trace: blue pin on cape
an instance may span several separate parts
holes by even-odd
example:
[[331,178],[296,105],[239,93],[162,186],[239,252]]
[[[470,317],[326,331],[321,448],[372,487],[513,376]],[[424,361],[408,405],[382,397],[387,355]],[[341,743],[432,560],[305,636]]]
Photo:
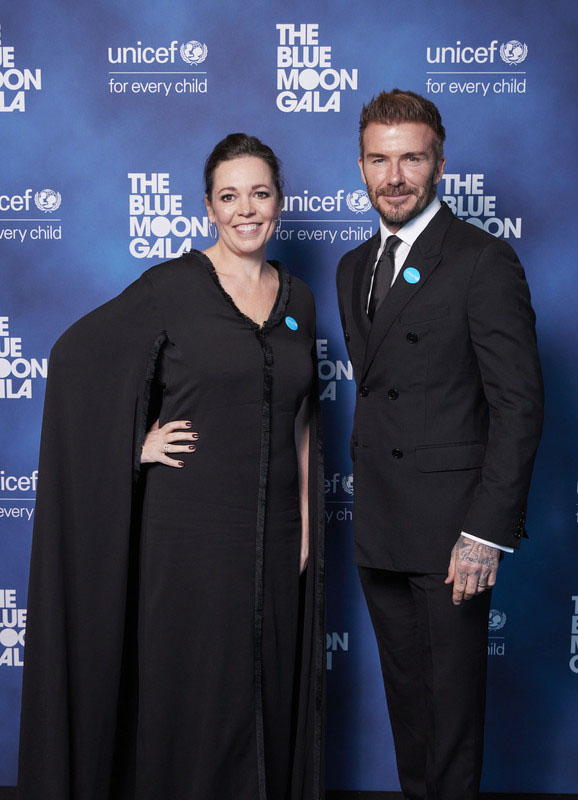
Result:
[[419,270],[414,267],[409,267],[404,270],[403,275],[405,281],[411,284],[414,284],[420,281],[421,276]]
[[298,324],[296,320],[292,317],[291,316],[287,316],[286,318],[285,316],[285,322],[287,326],[289,329],[294,331],[298,329]]

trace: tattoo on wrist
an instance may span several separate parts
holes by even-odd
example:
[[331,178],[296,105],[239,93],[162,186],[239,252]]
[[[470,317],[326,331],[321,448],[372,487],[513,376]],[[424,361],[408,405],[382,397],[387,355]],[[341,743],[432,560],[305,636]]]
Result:
[[461,536],[456,545],[456,559],[458,563],[468,563],[491,568],[496,567],[499,562],[499,553],[498,549],[473,540],[468,539],[465,537]]

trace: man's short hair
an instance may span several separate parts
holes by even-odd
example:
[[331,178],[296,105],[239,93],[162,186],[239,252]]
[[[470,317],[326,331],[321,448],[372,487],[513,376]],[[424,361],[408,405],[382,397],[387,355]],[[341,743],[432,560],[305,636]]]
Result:
[[360,154],[363,158],[363,134],[367,126],[373,122],[389,125],[393,125],[406,122],[424,123],[432,129],[435,135],[434,150],[436,162],[443,156],[443,144],[446,136],[440,113],[435,104],[418,94],[410,91],[402,91],[394,88],[391,92],[382,92],[363,107],[360,118],[359,133],[359,142]]

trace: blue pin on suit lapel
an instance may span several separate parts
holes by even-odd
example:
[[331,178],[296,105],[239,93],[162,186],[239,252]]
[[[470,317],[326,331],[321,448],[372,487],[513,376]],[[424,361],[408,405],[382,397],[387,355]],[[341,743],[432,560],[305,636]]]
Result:
[[403,277],[407,283],[412,284],[418,283],[421,277],[421,275],[418,269],[414,267],[406,267],[403,272]]

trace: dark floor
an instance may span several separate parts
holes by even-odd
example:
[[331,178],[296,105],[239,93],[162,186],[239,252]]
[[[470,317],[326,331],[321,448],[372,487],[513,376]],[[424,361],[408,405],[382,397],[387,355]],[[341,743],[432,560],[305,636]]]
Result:
[[[351,792],[337,791],[329,791],[327,794],[327,800],[403,800],[401,793],[393,792],[363,792],[355,791]],[[482,793],[479,800],[578,800],[578,795],[574,794],[555,795],[553,794],[524,794],[510,793],[504,794]],[[16,800],[16,787],[8,787],[4,788],[0,787],[0,800]]]
[[[367,792],[355,791],[351,792],[339,791],[329,791],[326,796],[328,800],[403,800],[402,794],[397,792]],[[578,795],[574,794],[566,794],[562,795],[554,794],[530,794],[508,793],[481,793],[480,800],[578,800]],[[0,795],[0,800],[4,799]]]

